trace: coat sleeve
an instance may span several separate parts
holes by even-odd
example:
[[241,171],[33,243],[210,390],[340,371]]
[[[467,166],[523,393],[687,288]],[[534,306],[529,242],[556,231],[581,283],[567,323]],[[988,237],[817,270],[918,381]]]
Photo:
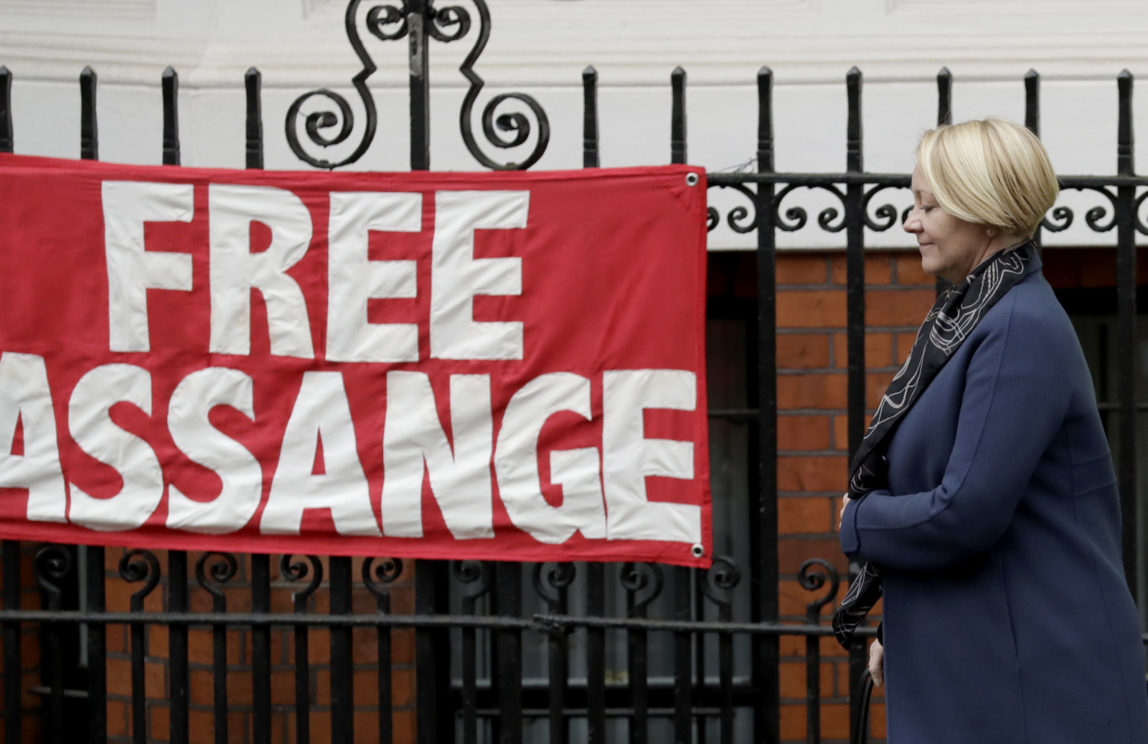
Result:
[[1007,316],[992,327],[970,355],[954,445],[940,485],[929,491],[896,495],[887,490],[876,490],[846,507],[840,531],[843,551],[852,558],[899,570],[930,570],[953,565],[989,549],[1003,535],[1044,451],[1062,426],[1071,397],[1071,384],[1062,364],[1063,340],[1058,343],[1037,312],[1019,310],[1014,296],[1001,301],[1008,304]]

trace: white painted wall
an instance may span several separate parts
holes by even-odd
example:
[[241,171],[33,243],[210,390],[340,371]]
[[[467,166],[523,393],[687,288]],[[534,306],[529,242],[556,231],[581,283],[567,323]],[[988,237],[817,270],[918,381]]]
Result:
[[[581,167],[581,72],[588,63],[599,69],[602,165],[662,164],[669,161],[670,72],[679,64],[687,70],[689,160],[716,171],[737,168],[755,155],[756,74],[764,64],[773,69],[776,161],[779,171],[837,171],[845,166],[845,72],[854,64],[863,71],[864,167],[878,172],[908,172],[917,137],[936,120],[936,73],[945,64],[954,72],[954,119],[992,115],[1023,119],[1023,74],[1032,67],[1042,74],[1042,134],[1061,173],[1111,173],[1115,170],[1116,76],[1122,69],[1148,73],[1148,3],[1131,0],[491,0],[492,37],[475,70],[488,82],[480,103],[503,91],[529,93],[545,107],[552,129],[550,147],[536,168],[561,169]],[[251,65],[262,70],[267,168],[305,168],[288,149],[283,132],[286,109],[296,97],[321,86],[354,98],[350,78],[360,69],[343,29],[344,0],[0,0],[0,63],[12,70],[16,152],[67,157],[78,156],[78,74],[86,63],[98,72],[101,158],[132,163],[159,163],[161,142],[160,74],[169,64],[179,72],[183,164],[196,166],[243,167],[243,72]],[[384,43],[369,37],[368,51],[380,69],[369,79],[380,114],[378,135],[357,168],[400,170],[408,168],[406,41]],[[466,85],[457,68],[476,37],[475,31],[458,43],[431,42],[432,168],[478,169],[458,133],[458,110]],[[841,247],[844,235],[823,233],[815,224],[816,210],[833,202],[799,191],[790,201],[811,210],[810,227],[782,235],[782,247]],[[1048,244],[1112,243],[1116,236],[1076,228],[1045,238]],[[750,246],[749,239],[721,229],[710,240],[714,250]],[[896,229],[869,237],[873,246],[908,246],[911,242]],[[1103,200],[1071,193],[1062,202],[1077,208],[1076,224],[1083,224],[1083,210]],[[1148,121],[1142,95],[1134,98],[1134,123],[1141,136]],[[714,204],[735,206],[739,200],[711,191]],[[893,192],[889,200],[900,208],[908,203],[907,194]]]

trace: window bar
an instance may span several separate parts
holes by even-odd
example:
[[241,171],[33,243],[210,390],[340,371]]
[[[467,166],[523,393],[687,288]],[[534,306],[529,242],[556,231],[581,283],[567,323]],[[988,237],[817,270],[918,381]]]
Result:
[[[776,622],[779,615],[778,581],[777,456],[776,303],[775,265],[776,261],[775,184],[762,182],[756,185],[755,197],[757,284],[756,343],[752,345],[750,376],[750,404],[757,407],[756,427],[751,429],[749,463],[756,461],[758,467],[750,472],[750,510],[746,520],[757,528],[758,539],[751,541],[750,551],[753,574],[751,582],[751,614],[755,622]],[[779,646],[778,637],[761,634],[752,639],[752,677],[754,692],[754,741],[778,741],[780,737],[780,711]],[[772,117],[772,71],[767,67],[761,67],[757,79],[758,104],[757,169],[759,173],[774,173],[774,147]]]
[[[588,739],[589,744],[606,744],[606,716],[605,693],[606,655],[604,627],[588,627],[586,632],[587,695]],[[605,564],[595,562],[587,564],[587,615],[591,617],[603,617],[605,613]]]
[[[64,683],[63,679],[62,640],[63,622],[50,620],[41,625],[41,631],[45,636],[45,657],[41,662],[41,678],[47,690],[44,724],[44,740],[56,744],[62,743],[63,703]],[[54,615],[62,611],[62,590],[60,583],[72,571],[71,547],[48,544],[39,548],[36,553],[34,575],[46,600],[46,610]]]
[[[675,704],[675,734],[678,741],[688,741],[691,737],[693,684],[692,686],[691,648],[692,634],[687,632],[675,632],[673,640],[674,648]],[[686,71],[680,66],[674,69],[671,76],[672,100],[671,123],[671,163],[684,164],[687,160],[686,91]],[[693,577],[689,568],[675,567],[673,571],[674,591],[674,614],[676,619],[689,621],[691,614]],[[647,683],[645,674],[639,682],[644,688]],[[643,738],[645,733],[643,724]]]
[[[706,658],[707,654],[706,641],[704,635],[699,634],[697,641],[694,645],[693,670],[695,689],[705,692],[706,688]],[[708,572],[693,571],[693,579],[695,583],[693,609],[694,617],[700,620],[705,620],[705,613],[706,593],[701,583],[707,580]],[[699,714],[698,723],[695,733],[695,744],[708,744],[707,720],[704,714]],[[719,660],[719,674],[721,669]]]
[[246,109],[245,126],[245,153],[246,169],[264,169],[263,134],[261,107],[261,73],[256,67],[250,67],[245,74]]
[[[555,629],[548,634],[549,698],[549,744],[567,744],[569,737],[568,724],[565,713],[569,680],[569,636],[565,629]],[[553,597],[543,593],[541,589],[542,580],[541,571],[536,570],[536,586],[546,602],[548,611],[563,615],[569,612],[568,588],[574,577],[574,563],[560,563],[547,575],[548,583],[555,591]],[[544,569],[540,564],[536,569]]]
[[[1136,216],[1135,187],[1131,185],[1117,186],[1117,303],[1118,313],[1116,346],[1129,352],[1117,355],[1117,396],[1119,403],[1117,422],[1119,436],[1118,481],[1122,504],[1123,556],[1127,580],[1134,594],[1138,594],[1137,532],[1136,503],[1137,498],[1136,437],[1136,363],[1139,356],[1131,351],[1137,348],[1136,255]],[[1134,152],[1132,122],[1133,75],[1126,68],[1118,75],[1118,119],[1117,172],[1119,176],[1134,176]]]
[[[626,632],[630,705],[632,710],[629,728],[629,743],[634,744],[646,744],[648,740],[648,693],[648,634],[646,630],[638,628],[631,628]],[[627,617],[643,619],[647,617],[647,601],[637,601],[637,590],[644,588],[644,572],[639,570],[636,564],[626,564],[623,568],[623,583],[626,587]],[[626,575],[636,580],[630,582],[626,582]]]
[[[499,716],[495,723],[495,735],[501,744],[521,744],[523,732],[522,695],[522,642],[521,631],[517,629],[496,629],[494,633],[495,670],[498,674],[494,681],[498,694]],[[520,617],[522,609],[521,585],[522,581],[522,563],[498,562],[495,566],[495,613],[504,617]]]
[[[461,674],[462,726],[463,744],[477,744],[478,739],[477,726],[477,656],[476,627],[462,627],[460,631],[461,635]],[[479,561],[464,561],[455,564],[456,575],[462,580],[464,587],[461,603],[461,611],[466,615],[475,615],[478,598],[483,594],[489,565]],[[467,585],[478,582],[478,587],[472,589]]]
[[[330,640],[331,741],[350,743],[354,741],[354,728],[352,724],[353,708],[353,695],[351,637],[352,630],[350,626],[333,626],[328,629]],[[351,613],[351,559],[347,557],[331,557],[329,561],[330,571],[329,594],[329,610],[332,615],[342,615]]]
[[[88,741],[92,744],[106,744],[107,738],[106,627],[100,623],[86,623],[88,686]],[[80,73],[81,113],[80,158],[87,160],[98,160],[97,75],[89,65]],[[84,552],[86,564],[85,610],[92,613],[102,613],[106,610],[105,577],[105,548],[101,546],[87,546]]]
[[[587,732],[589,744],[606,744],[605,719],[605,628],[589,626],[586,630],[586,666]],[[583,167],[595,168],[600,166],[600,149],[597,98],[597,70],[591,66],[583,71],[583,98],[584,106],[583,129]],[[586,613],[593,618],[605,616],[605,565],[598,562],[586,563]]]
[[[863,185],[850,183],[846,188],[846,230],[847,238],[846,259],[848,391],[848,439],[850,456],[857,451],[864,432],[866,403],[865,394],[865,283]],[[847,172],[863,173],[861,101],[862,73],[856,66],[848,72],[846,81],[848,106],[847,133]],[[863,677],[867,664],[865,643],[853,643],[849,656],[850,702],[851,715],[859,704]],[[847,472],[842,475],[847,480]]]

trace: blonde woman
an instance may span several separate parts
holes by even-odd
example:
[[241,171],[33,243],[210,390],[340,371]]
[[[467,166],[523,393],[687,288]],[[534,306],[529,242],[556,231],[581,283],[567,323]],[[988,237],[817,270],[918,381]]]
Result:
[[853,463],[849,492],[843,497],[840,538],[844,553],[866,565],[834,619],[842,643],[879,596],[884,598],[881,638],[869,650],[874,680],[885,683],[890,744],[1142,744],[1148,741],[1148,699],[1139,615],[1126,584],[1121,561],[1119,504],[1113,467],[1084,356],[1068,318],[1041,273],[1041,260],[1031,239],[1059,190],[1045,148],[1025,127],[992,118],[939,128],[924,135],[912,179],[913,206],[903,227],[917,238],[923,269],[952,283],[925,319],[908,358],[886,392]]

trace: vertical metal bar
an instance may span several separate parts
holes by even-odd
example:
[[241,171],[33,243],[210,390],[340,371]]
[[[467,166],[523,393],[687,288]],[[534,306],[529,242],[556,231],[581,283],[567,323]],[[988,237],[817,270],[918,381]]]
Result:
[[[378,722],[378,741],[382,744],[390,744],[393,740],[393,707],[391,630],[381,625],[376,629],[378,706],[379,711]],[[387,615],[391,614],[391,606],[389,592],[377,594],[377,610],[380,614]]]
[[[88,744],[105,744],[107,740],[107,716],[106,625],[98,623],[87,623],[88,712]],[[88,546],[85,551],[86,569],[86,611],[101,615],[106,610],[105,589],[105,549],[101,546]]]
[[[634,744],[645,744],[648,740],[648,656],[647,633],[644,629],[632,628],[627,631],[627,648],[629,683],[629,700],[632,711],[629,729],[629,743]],[[647,614],[645,603],[635,603],[635,592],[627,592],[627,617],[645,618]]]
[[[691,651],[692,633],[688,631],[675,631],[674,636],[675,717],[675,743],[680,744],[692,744],[693,691],[691,661]],[[682,623],[691,621],[692,597],[692,569],[676,566],[673,570],[674,580],[674,619]]]
[[246,167],[250,169],[262,169],[264,165],[263,138],[263,131],[261,109],[261,73],[254,67],[250,67],[245,74],[246,109],[245,126],[245,155]]
[[[692,705],[691,633],[678,631],[674,633],[675,723],[675,741],[684,744],[691,741]],[[686,123],[686,71],[680,66],[675,68],[671,76],[672,98],[671,127],[671,163],[684,164],[687,160]],[[675,619],[688,621],[692,613],[692,577],[690,569],[676,566],[673,570]],[[648,683],[644,677],[641,681],[643,688]],[[645,741],[645,730],[641,741]]]
[[162,142],[163,164],[168,165],[180,165],[180,143],[178,123],[178,75],[174,69],[169,66],[164,71],[161,78],[163,107],[163,138]]
[[[461,632],[462,647],[461,652],[462,691],[462,731],[464,744],[477,744],[478,739],[477,728],[477,652],[476,631],[475,627],[462,627]],[[466,592],[462,600],[462,612],[474,615],[479,592]],[[482,564],[477,565],[485,584],[486,567]]]
[[[226,744],[229,740],[228,734],[227,661],[226,638],[226,626],[221,624],[212,625],[213,708],[215,744]],[[222,592],[217,594],[212,592],[212,612],[219,615],[226,615],[226,600]]]
[[[734,728],[734,703],[733,680],[734,669],[733,654],[733,636],[728,633],[721,633],[718,637],[718,662],[720,685],[720,744],[733,744]],[[732,603],[727,603],[719,606],[719,620],[723,622],[732,622]],[[702,646],[700,637],[697,645]]]
[[[188,627],[184,625],[170,625],[168,629],[169,643],[169,661],[170,743],[175,744],[187,744],[189,733],[188,703],[189,699],[188,666]],[[188,610],[187,552],[183,551],[169,551],[168,556],[168,612],[185,614]]]
[[686,131],[685,108],[685,94],[686,72],[682,67],[678,66],[673,71],[671,75],[672,99],[671,126],[671,163],[686,163]]
[[[351,628],[347,626],[329,627],[331,671],[330,675],[331,719],[331,741],[350,743],[354,741],[351,636]],[[329,610],[332,615],[343,615],[351,612],[351,559],[347,557],[330,557]]]
[[[132,621],[130,628],[130,652],[132,712],[132,744],[146,744],[147,739],[146,716],[145,663],[146,648],[145,625],[143,619]],[[130,600],[130,612],[134,614],[143,613],[143,597],[134,593]]]
[[[41,632],[45,637],[44,649],[45,653],[41,663],[41,677],[47,688],[47,698],[44,704],[45,709],[43,737],[45,741],[57,744],[62,741],[63,707],[63,697],[62,623],[54,620],[42,624]],[[60,583],[71,569],[70,555],[72,548],[63,546],[47,545],[39,549],[36,556],[35,573],[46,599],[46,609],[55,616],[62,611],[62,590]]]
[[[522,646],[521,631],[514,629],[499,629],[494,632],[494,653],[498,676],[497,680],[499,715],[497,722],[497,741],[501,744],[521,744],[523,735],[522,692]],[[495,569],[496,581],[495,585],[496,609],[498,615],[506,617],[520,617],[522,609],[521,584],[522,565],[518,563],[498,562]]]
[[[1024,76],[1025,96],[1025,126],[1036,135],[1040,137],[1040,76],[1034,69],[1030,69]],[[1042,231],[1039,227],[1034,236],[1038,250],[1041,250]]]
[[[947,67],[942,67],[937,76],[938,102],[937,127],[952,124],[952,75]],[[944,291],[948,284],[942,277],[936,276],[934,283],[935,291],[938,296]]]
[[[705,634],[698,633],[693,649],[693,674],[695,689],[702,691],[706,690],[706,660],[707,652]],[[706,597],[701,582],[706,581],[706,572],[694,571],[693,576],[694,587],[693,616],[699,620],[705,620],[705,605]],[[695,736],[695,744],[708,744],[707,720],[703,715],[699,715]]]
[[[846,280],[848,379],[847,383],[848,435],[850,456],[856,451],[863,436],[865,421],[865,328],[864,243],[863,184],[856,183],[847,185],[845,207],[847,243],[846,254]],[[847,74],[847,170],[854,173],[863,172],[861,111],[862,73],[854,66]],[[863,644],[855,644],[850,653],[850,699],[851,713],[856,711],[861,699],[861,682],[866,664],[866,652]],[[820,707],[819,697],[815,706]]]
[[[806,668],[806,680],[807,744],[818,744],[821,740],[820,711],[817,702],[820,697],[820,637],[812,635],[808,635],[805,640]],[[818,611],[814,609],[807,609],[806,618],[806,625],[815,625],[819,623]]]
[[952,123],[952,75],[950,71],[947,67],[942,67],[937,76],[938,100],[937,126],[944,126]]
[[[438,744],[453,740],[454,722],[447,703],[449,699],[449,633],[444,629],[419,628],[415,630],[417,717],[417,744]],[[448,613],[447,580],[447,563],[423,559],[415,562],[415,612],[422,616]]]
[[[252,679],[253,691],[252,740],[254,744],[269,744],[271,739],[271,626],[259,625],[252,628]],[[245,166],[249,169],[264,169],[263,134],[261,107],[261,73],[254,66],[245,71]],[[270,586],[270,556],[266,554],[252,554],[251,559],[251,574],[252,612],[257,613],[269,613],[271,609]]]
[[[3,624],[4,666],[4,729],[6,742],[22,742],[22,679],[21,628],[18,621],[5,620]],[[20,547],[17,541],[5,540],[0,545],[3,561],[3,601],[5,610],[17,612],[20,608]]]
[[86,66],[80,74],[81,114],[80,158],[87,160],[98,160],[98,124],[96,111],[97,75],[90,66]]
[[[295,705],[295,743],[300,744],[308,744],[310,731],[309,718],[310,703],[309,698],[309,626],[297,623],[293,628],[295,671],[294,677]],[[296,614],[307,613],[307,599],[312,591],[306,591],[293,594],[293,609]],[[321,565],[317,561],[312,564],[312,570],[317,570]]]
[[410,115],[410,164],[412,170],[426,170],[430,168],[429,145],[429,84],[426,23],[430,22],[428,10],[428,0],[407,0],[408,15]]
[[[587,710],[588,740],[589,744],[606,744],[605,715],[605,629],[600,627],[586,628],[587,700]],[[587,615],[591,617],[603,617],[605,613],[605,566],[600,563],[589,563],[587,567]]]
[[[104,744],[107,740],[107,717],[106,626],[101,623],[86,623],[87,666],[88,676],[88,740],[90,744]],[[80,74],[81,113],[80,158],[87,160],[98,160],[97,74],[87,65]],[[88,546],[84,551],[86,585],[84,594],[86,611],[101,615],[106,609],[105,571],[105,550],[103,546]]]
[[[185,744],[188,740],[189,730],[188,707],[188,629],[186,625],[171,625],[169,629],[169,695],[170,707],[169,730],[171,744]],[[162,162],[166,165],[180,165],[180,143],[178,121],[178,75],[170,65],[162,74],[163,125]],[[185,613],[188,608],[188,594],[187,555],[185,551],[168,551],[168,611],[174,613]]]
[[12,153],[14,149],[14,137],[11,104],[11,88],[13,76],[10,70],[5,66],[0,65],[0,152]]
[[[1119,451],[1118,483],[1121,497],[1123,536],[1123,555],[1127,581],[1136,595],[1139,584],[1139,568],[1137,560],[1137,523],[1136,370],[1137,355],[1133,353],[1117,354],[1117,376]],[[1137,269],[1135,215],[1135,186],[1117,186],[1117,348],[1128,350],[1135,349],[1137,342],[1137,318],[1136,285]],[[1134,175],[1134,146],[1132,122],[1133,75],[1126,69],[1118,75],[1119,114],[1118,118],[1117,172],[1121,177]]]
[[583,168],[599,167],[599,135],[597,97],[597,85],[598,75],[596,70],[593,66],[589,66],[584,69],[582,76],[583,84]]
[[[271,659],[270,638],[272,630],[269,625],[259,625],[252,628],[252,674],[253,696],[252,741],[256,744],[269,744],[271,739]],[[251,558],[251,574],[252,612],[262,614],[269,613],[271,609],[270,578],[270,556],[265,554],[253,554]]]
[[[777,450],[776,308],[776,234],[773,213],[775,206],[775,188],[773,184],[759,183],[755,193],[755,206],[757,241],[757,342],[754,348],[757,365],[750,370],[757,383],[749,389],[758,411],[755,433],[757,448],[750,456],[757,459],[757,488],[751,488],[751,513],[748,517],[756,532],[756,539],[751,540],[751,611],[754,622],[776,623],[779,615],[778,581]],[[752,639],[754,703],[754,740],[761,742],[780,740],[779,642],[777,636],[756,635]],[[759,173],[774,173],[774,147],[772,117],[772,71],[762,66],[757,77],[759,114],[757,137],[757,168]]]
[[[563,631],[553,631],[548,636],[550,697],[549,724],[549,744],[567,744],[569,737],[568,725],[565,713],[568,687],[569,667],[569,648],[568,635]],[[552,609],[559,614],[566,614],[568,610],[567,584],[563,584],[558,589],[557,602]]]

